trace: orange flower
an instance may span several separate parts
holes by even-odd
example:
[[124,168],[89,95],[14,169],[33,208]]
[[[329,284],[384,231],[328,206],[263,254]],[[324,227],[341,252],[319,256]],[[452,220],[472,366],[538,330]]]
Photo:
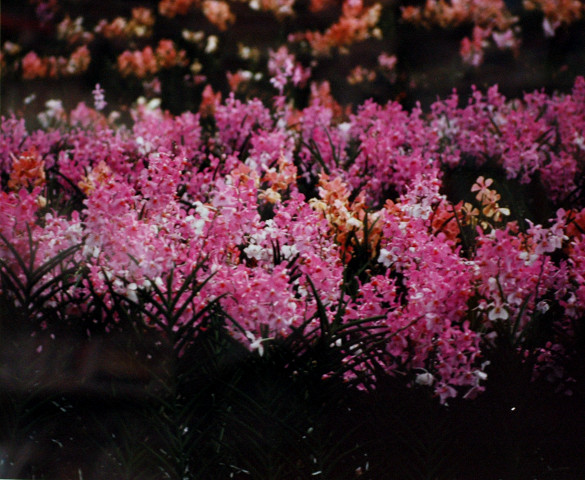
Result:
[[309,9],[311,12],[316,13],[335,5],[335,0],[310,0],[310,4]]
[[202,6],[202,10],[207,19],[221,31],[225,31],[229,25],[233,24],[235,20],[235,16],[231,11],[228,4],[224,1],[212,0],[205,0]]
[[167,17],[172,18],[178,15],[186,15],[189,11],[191,7],[198,4],[200,0],[161,0],[158,5],[158,9],[160,14]]
[[378,221],[380,217],[380,212],[367,213],[365,201],[365,192],[360,192],[353,202],[348,201],[351,193],[346,183],[339,176],[331,180],[327,174],[320,174],[319,191],[320,199],[311,199],[310,204],[314,210],[322,212],[331,226],[331,232],[337,244],[343,247],[344,261],[348,261],[356,245],[362,244],[367,236],[369,249],[373,257],[376,253],[376,248],[382,233],[382,222]]
[[368,8],[364,8],[361,0],[345,0],[342,9],[342,15],[339,20],[323,33],[316,31],[310,31],[293,37],[297,40],[306,40],[310,45],[315,55],[328,55],[333,47],[339,48],[341,53],[348,53],[348,49],[353,43],[364,41],[372,37],[376,37],[380,34],[379,29],[375,28],[381,13],[381,5],[377,3]]
[[214,114],[216,106],[221,103],[221,92],[215,93],[209,83],[204,89],[202,94],[202,98],[199,110],[202,116],[210,116]]
[[567,218],[565,230],[567,235],[571,238],[577,238],[585,235],[585,208],[580,211],[573,210],[573,209],[566,212]]
[[476,199],[483,202],[485,198],[491,198],[493,191],[488,188],[493,184],[493,179],[489,178],[485,180],[483,176],[479,176],[476,181],[471,188],[471,192],[477,192]]
[[91,60],[89,49],[84,44],[75,50],[72,54],[67,64],[65,73],[71,75],[77,74],[85,72],[88,68]]
[[347,80],[350,85],[354,85],[365,82],[372,82],[375,80],[376,74],[374,71],[363,67],[361,65],[357,65],[357,66],[353,68],[347,77],[346,76]]
[[177,51],[172,40],[163,39],[160,40],[156,50],[156,60],[161,68],[170,68],[176,66],[185,66],[187,62],[186,57],[186,52],[182,50]]
[[459,237],[460,231],[459,224],[455,215],[461,217],[462,209],[462,201],[453,207],[447,202],[442,201],[434,211],[431,220],[431,224],[434,235],[442,234],[455,245],[461,241]]
[[25,55],[25,56],[22,60],[22,73],[23,79],[27,80],[31,80],[37,78],[44,78],[47,76],[48,66],[46,61],[40,57],[33,51],[31,51]]
[[83,177],[78,183],[78,186],[84,194],[88,195],[95,190],[96,186],[106,183],[111,176],[112,172],[111,170],[104,161],[100,161],[98,165],[96,165],[88,175]]
[[544,13],[545,19],[549,24],[553,34],[555,29],[561,24],[569,24],[581,19],[585,13],[585,4],[579,0],[524,0],[524,7],[528,10],[539,9]]
[[22,188],[39,187],[44,185],[46,181],[44,166],[44,161],[34,146],[19,155],[19,158],[11,154],[13,161],[13,166],[8,183],[9,188],[16,191]]

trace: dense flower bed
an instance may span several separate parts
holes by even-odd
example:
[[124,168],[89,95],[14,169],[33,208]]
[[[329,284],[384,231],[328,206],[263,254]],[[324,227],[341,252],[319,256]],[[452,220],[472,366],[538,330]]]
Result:
[[[281,93],[269,107],[258,100],[241,101],[230,95],[224,102],[212,96],[200,112],[174,116],[144,102],[135,105],[129,125],[118,123],[116,112],[107,112],[107,93],[96,87],[94,109],[82,103],[68,113],[55,100],[39,118],[44,128],[33,130],[18,116],[2,118],[0,137],[1,206],[0,229],[0,289],[4,311],[16,311],[42,331],[62,322],[89,322],[108,331],[131,319],[144,328],[162,331],[181,355],[213,319],[221,319],[230,335],[252,352],[264,356],[277,344],[301,337],[308,346],[320,341],[339,356],[340,364],[322,377],[339,376],[359,388],[372,389],[380,375],[405,375],[413,385],[429,386],[443,403],[460,394],[471,398],[483,389],[488,351],[506,346],[533,368],[534,377],[545,376],[567,391],[571,383],[570,360],[581,334],[585,303],[585,141],[585,80],[578,78],[570,94],[527,93],[523,99],[508,100],[494,87],[483,93],[476,89],[466,105],[455,95],[435,103],[429,111],[407,111],[394,101],[382,106],[368,101],[351,114],[345,113],[325,91],[315,91],[307,107],[296,111],[282,97],[282,85],[295,81],[296,69],[274,67],[274,82]],[[539,194],[539,205],[530,204],[522,194],[528,187]]]

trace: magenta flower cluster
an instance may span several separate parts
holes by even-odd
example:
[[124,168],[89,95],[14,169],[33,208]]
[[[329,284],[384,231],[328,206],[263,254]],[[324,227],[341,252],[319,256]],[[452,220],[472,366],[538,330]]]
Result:
[[[303,331],[309,338],[327,327],[340,331],[331,346],[345,356],[347,381],[371,379],[375,371],[411,376],[412,383],[431,387],[443,403],[460,393],[469,397],[482,390],[486,374],[482,351],[506,340],[523,355],[535,357],[536,369],[567,377],[561,366],[550,367],[560,350],[570,355],[572,330],[585,314],[585,212],[581,203],[585,165],[585,79],[578,78],[571,94],[528,93],[522,100],[508,100],[493,87],[485,95],[476,89],[463,107],[457,94],[435,103],[427,114],[418,107],[409,112],[393,101],[383,106],[369,101],[347,116],[329,98],[315,94],[309,106],[299,112],[278,96],[272,109],[258,100],[243,102],[232,96],[203,112],[173,116],[150,104],[136,104],[129,125],[118,124],[115,115],[105,116],[107,92],[95,87],[96,110],[82,104],[70,112],[45,112],[45,129],[29,130],[21,117],[2,118],[0,133],[0,223],[2,267],[24,282],[28,266],[39,267],[69,248],[74,254],[42,272],[48,281],[74,263],[80,281],[51,291],[47,304],[92,291],[109,306],[117,295],[136,305],[149,295],[154,299],[144,320],[159,329],[154,306],[159,296],[177,291],[178,330],[216,301],[233,338],[262,356],[271,343]],[[548,225],[512,220],[513,205],[500,206],[499,185],[478,176],[470,203],[446,196],[443,182],[453,169],[468,166],[498,168],[508,179],[541,186],[552,205],[562,206]],[[281,95],[286,81],[302,81],[303,75],[282,51],[272,57],[276,85]],[[537,320],[551,322],[553,333],[540,345],[528,344],[528,333]],[[370,337],[378,338],[376,364],[365,354]],[[195,272],[197,296],[181,286]]]

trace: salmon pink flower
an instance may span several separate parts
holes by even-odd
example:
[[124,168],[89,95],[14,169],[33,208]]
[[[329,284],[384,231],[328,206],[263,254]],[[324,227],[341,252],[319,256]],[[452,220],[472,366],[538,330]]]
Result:
[[471,192],[477,192],[476,199],[481,202],[492,197],[492,191],[488,188],[493,184],[493,180],[490,178],[486,179],[482,176],[479,176],[476,181],[471,188]]

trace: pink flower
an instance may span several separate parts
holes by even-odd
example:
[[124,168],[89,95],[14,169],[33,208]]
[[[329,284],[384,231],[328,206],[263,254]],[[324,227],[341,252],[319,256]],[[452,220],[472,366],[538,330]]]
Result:
[[286,46],[281,46],[276,52],[272,51],[269,52],[268,70],[271,75],[270,82],[279,92],[282,96],[285,86],[290,82],[294,87],[301,86],[307,81],[311,74],[311,69],[303,67],[300,63],[296,62],[294,55],[290,54]]
[[99,83],[95,85],[95,89],[91,92],[94,96],[94,101],[95,109],[99,111],[104,109],[107,104],[105,100],[104,90],[100,87]]

